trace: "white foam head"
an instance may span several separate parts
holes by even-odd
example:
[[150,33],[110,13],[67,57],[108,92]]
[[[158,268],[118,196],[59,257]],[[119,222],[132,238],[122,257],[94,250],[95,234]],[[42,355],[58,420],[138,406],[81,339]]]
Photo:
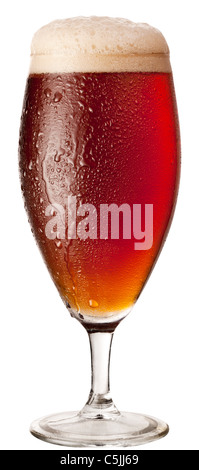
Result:
[[145,23],[134,23],[129,20],[121,18],[99,17],[92,17],[79,17],[57,20],[50,23],[44,26],[36,32],[33,38],[31,48],[31,58],[30,73],[93,72],[148,71],[170,72],[169,50],[168,46],[161,32],[155,28]]

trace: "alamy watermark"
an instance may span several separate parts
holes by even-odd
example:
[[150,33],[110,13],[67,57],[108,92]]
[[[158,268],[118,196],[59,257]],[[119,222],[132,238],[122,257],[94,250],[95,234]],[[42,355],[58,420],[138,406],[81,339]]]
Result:
[[[125,240],[134,239],[134,250],[149,250],[153,244],[153,204],[134,204],[131,206],[125,202],[119,206],[115,203],[109,204],[100,204],[99,212],[93,204],[88,203],[77,205],[77,200],[76,196],[68,196],[64,207],[57,203],[51,204],[46,207],[45,215],[50,218],[46,224],[45,229],[46,238],[53,240],[57,238],[62,240],[68,238],[69,240],[76,239],[86,240],[87,239],[100,239],[104,240],[109,239],[117,240],[121,239]],[[122,217],[122,231],[121,228],[120,217]],[[82,219],[77,222],[80,217]]]

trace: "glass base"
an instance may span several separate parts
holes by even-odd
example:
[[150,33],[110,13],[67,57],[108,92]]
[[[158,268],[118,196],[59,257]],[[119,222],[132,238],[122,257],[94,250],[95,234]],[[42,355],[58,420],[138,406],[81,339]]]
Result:
[[83,447],[111,445],[116,446],[130,446],[143,444],[165,436],[169,430],[168,424],[149,416],[127,412],[122,412],[110,418],[105,419],[100,415],[93,418],[87,418],[80,413],[76,412],[65,412],[52,415],[36,420],[31,424],[30,431],[34,436],[45,441],[55,444],[72,447]]

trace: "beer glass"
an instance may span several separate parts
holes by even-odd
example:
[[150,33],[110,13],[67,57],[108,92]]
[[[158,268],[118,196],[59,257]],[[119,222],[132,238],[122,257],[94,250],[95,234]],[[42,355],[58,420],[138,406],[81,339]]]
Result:
[[157,418],[129,412],[120,412],[112,401],[109,384],[109,372],[110,350],[114,330],[120,322],[131,310],[148,278],[162,247],[170,225],[176,202],[179,177],[179,130],[175,96],[167,42],[158,30],[146,24],[137,24],[125,19],[102,17],[81,17],[55,21],[40,29],[32,40],[30,72],[27,81],[20,130],[20,170],[23,193],[31,227],[47,267],[61,297],[72,317],[76,318],[88,332],[91,351],[91,389],[87,403],[81,411],[56,414],[33,421],[30,429],[32,434],[51,443],[73,446],[103,445],[107,444],[125,446],[143,443],[164,436],[168,431],[168,425]]

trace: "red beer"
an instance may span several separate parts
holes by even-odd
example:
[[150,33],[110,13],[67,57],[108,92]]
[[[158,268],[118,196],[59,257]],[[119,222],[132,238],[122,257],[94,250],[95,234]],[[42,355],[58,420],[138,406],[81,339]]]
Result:
[[[30,222],[38,244],[50,273],[64,301],[80,316],[109,316],[128,311],[138,297],[150,273],[162,246],[170,224],[176,200],[179,176],[179,131],[172,74],[165,72],[115,72],[111,73],[56,73],[32,74],[28,77],[22,116],[20,140],[20,163],[22,186]],[[124,239],[122,234],[123,222],[120,216],[120,230],[119,239],[111,239],[111,218],[109,217],[109,239],[100,239],[100,204],[128,204],[133,212],[133,204],[142,204],[142,226],[146,203],[153,205],[153,242],[150,249],[135,249],[135,238]],[[65,238],[48,239],[44,228],[54,213],[45,215],[46,206],[56,203],[66,208],[67,196],[76,196],[77,206],[88,203],[94,205],[97,211],[97,239],[67,239],[67,209]],[[77,217],[77,224],[83,217]]]

